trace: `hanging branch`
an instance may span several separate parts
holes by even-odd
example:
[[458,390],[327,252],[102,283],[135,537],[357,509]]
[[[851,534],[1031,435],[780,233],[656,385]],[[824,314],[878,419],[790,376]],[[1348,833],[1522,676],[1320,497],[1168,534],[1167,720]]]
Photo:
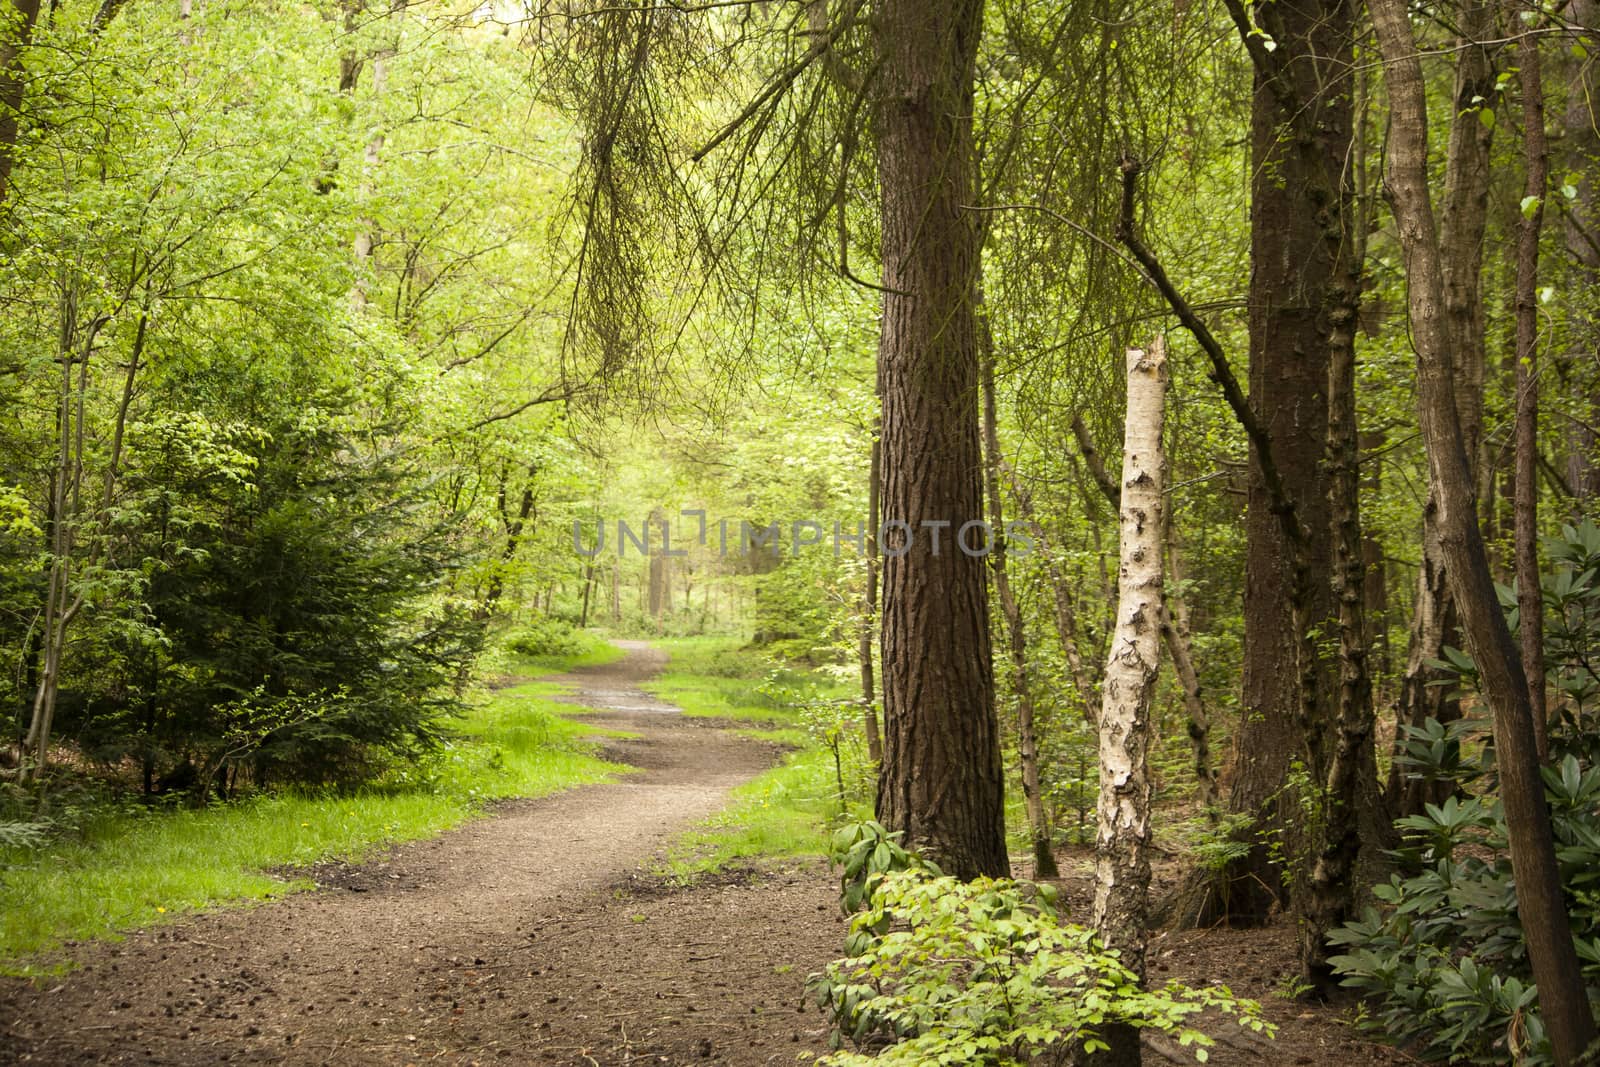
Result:
[[1135,259],[1184,327],[1200,345],[1211,363],[1210,379],[1220,387],[1227,403],[1255,449],[1257,462],[1270,503],[1270,510],[1278,516],[1286,537],[1294,545],[1303,544],[1305,536],[1296,517],[1296,510],[1275,464],[1269,435],[1248,400],[1221,345],[1168,276],[1159,260],[1138,237],[1135,220],[1135,197],[1141,164],[1131,157],[1125,155],[1121,162],[1122,202],[1116,233],[1119,241]]

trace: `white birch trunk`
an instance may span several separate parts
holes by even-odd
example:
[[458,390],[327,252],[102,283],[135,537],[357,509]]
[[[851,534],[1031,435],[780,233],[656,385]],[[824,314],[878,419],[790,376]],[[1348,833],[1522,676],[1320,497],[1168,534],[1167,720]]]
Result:
[[[1116,621],[1105,675],[1099,727],[1100,768],[1094,924],[1107,946],[1119,950],[1123,963],[1143,979],[1150,868],[1148,855],[1150,782],[1146,762],[1165,608],[1163,598],[1164,460],[1161,448],[1166,380],[1164,340],[1158,336],[1147,350],[1132,349],[1127,352],[1127,400],[1120,510],[1120,578]],[[1112,1046],[1104,1061],[1112,1063],[1139,1063],[1138,1034],[1130,1029],[1103,1035]]]

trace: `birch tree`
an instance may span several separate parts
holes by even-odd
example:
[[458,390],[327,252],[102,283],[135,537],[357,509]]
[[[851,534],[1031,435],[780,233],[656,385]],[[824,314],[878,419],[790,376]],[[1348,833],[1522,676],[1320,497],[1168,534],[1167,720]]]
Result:
[[[1121,952],[1123,962],[1142,979],[1150,870],[1148,851],[1151,785],[1147,767],[1164,609],[1163,597],[1164,463],[1162,441],[1166,371],[1164,340],[1158,336],[1148,348],[1127,351],[1127,402],[1120,505],[1119,602],[1104,681],[1099,734],[1099,784],[1096,883],[1093,913],[1095,927],[1109,946]],[[1108,1028],[1104,1062],[1121,1065],[1141,1062],[1137,1030],[1125,1026]]]

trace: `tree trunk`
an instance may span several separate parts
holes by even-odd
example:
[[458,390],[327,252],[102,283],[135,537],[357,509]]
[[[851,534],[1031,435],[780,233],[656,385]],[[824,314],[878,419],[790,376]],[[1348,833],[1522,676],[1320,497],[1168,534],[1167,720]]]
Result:
[[[914,536],[908,551],[885,559],[881,638],[885,727],[877,806],[880,820],[959,878],[1008,873],[1003,816],[1003,778],[994,701],[986,584],[982,560],[953,549],[954,532],[981,515],[978,373],[973,301],[980,251],[977,222],[965,206],[975,202],[975,166],[972,121],[975,55],[982,24],[982,0],[930,5],[909,0],[877,0],[871,20],[880,58],[876,123],[884,296],[878,365],[882,404],[883,508],[887,520],[905,522]],[[938,523],[948,523],[938,552],[933,547]]]
[[658,527],[662,532],[661,548],[650,553],[648,561],[648,614],[656,623],[659,630],[663,614],[670,609],[670,589],[669,570],[670,560],[664,552],[670,538],[665,511],[658,507],[652,510],[645,523],[647,544],[649,528]]
[[[1489,467],[1481,462],[1484,377],[1486,357],[1481,278],[1491,167],[1492,127],[1480,118],[1480,108],[1493,106],[1496,72],[1487,42],[1493,31],[1493,11],[1488,3],[1470,2],[1462,9],[1452,120],[1446,157],[1440,233],[1446,314],[1462,367],[1453,384],[1468,460],[1476,473]],[[1420,727],[1430,718],[1445,724],[1460,718],[1460,704],[1431,662],[1441,660],[1445,644],[1460,645],[1459,626],[1449,595],[1445,561],[1437,527],[1437,505],[1430,492],[1423,509],[1422,555],[1411,623],[1407,662],[1397,705],[1396,753],[1404,740],[1404,726]],[[1450,784],[1406,777],[1402,765],[1392,763],[1387,793],[1394,816],[1422,813],[1425,803],[1441,803],[1450,792]]]
[[1540,1009],[1559,1067],[1577,1065],[1596,1033],[1568,921],[1539,766],[1526,677],[1499,606],[1473,504],[1473,484],[1452,388],[1452,339],[1442,320],[1444,285],[1428,182],[1426,101],[1421,64],[1403,0],[1369,0],[1391,106],[1388,188],[1408,280],[1410,322],[1418,357],[1419,418],[1439,507],[1439,521],[1451,588],[1493,717],[1496,755],[1516,889],[1517,906],[1539,995]]
[[[1530,712],[1540,762],[1548,759],[1542,591],[1538,553],[1538,382],[1537,375],[1539,243],[1547,184],[1547,154],[1538,38],[1523,32],[1517,49],[1523,108],[1523,143],[1525,168],[1524,205],[1518,234],[1515,303],[1516,402],[1515,407],[1515,463],[1517,482],[1514,510],[1514,557],[1519,615],[1520,652],[1527,679]],[[1522,8],[1538,17],[1538,7]]]
[[880,516],[881,445],[875,426],[871,450],[868,502],[868,527],[866,531],[866,569],[858,652],[863,704],[863,719],[868,747],[869,758],[874,766],[881,765],[883,751],[878,712],[873,653],[873,638],[878,610],[878,561],[879,549],[877,538]]
[[[1119,590],[1116,627],[1106,668],[1099,734],[1100,760],[1094,926],[1108,947],[1119,950],[1123,964],[1143,981],[1150,867],[1148,854],[1150,782],[1147,765],[1157,677],[1163,602],[1164,463],[1161,444],[1166,375],[1164,341],[1158,336],[1147,351],[1131,350],[1127,353],[1127,398],[1123,468],[1121,484]],[[1138,1029],[1125,1025],[1107,1027],[1103,1036],[1110,1048],[1093,1061],[1120,1066],[1141,1063]]]
[[[1217,777],[1210,760],[1209,718],[1204,702],[1201,682],[1192,657],[1187,605],[1177,590],[1182,584],[1183,567],[1177,541],[1172,532],[1172,511],[1169,507],[1165,513],[1166,528],[1163,532],[1171,583],[1164,596],[1165,608],[1161,624],[1161,634],[1182,689],[1187,720],[1187,732],[1193,745],[1198,797],[1210,821],[1216,821]],[[1115,511],[1120,511],[1121,500],[1120,488],[1110,476],[1081,415],[1074,415],[1071,427],[1092,479]]]
[[1055,878],[1060,874],[1051,849],[1050,833],[1042,797],[1031,675],[1028,667],[1026,633],[1021,610],[1011,585],[1007,565],[1007,543],[999,477],[1001,457],[993,366],[992,339],[986,319],[980,318],[978,325],[982,366],[984,470],[988,509],[987,520],[993,532],[993,546],[988,558],[1007,633],[1017,705],[1018,751],[1026,814],[1035,864],[1034,877]]
[[[1596,209],[1596,168],[1600,163],[1600,72],[1590,50],[1571,60],[1563,125],[1564,172],[1577,175],[1576,193],[1565,214],[1564,236],[1569,270],[1565,292],[1592,292],[1600,282],[1600,216]],[[1600,495],[1600,466],[1596,454],[1600,441],[1593,427],[1600,426],[1600,396],[1591,385],[1587,401],[1589,417],[1574,423],[1570,434],[1568,476],[1579,514],[1590,512],[1590,502]],[[1563,358],[1572,367],[1594,366],[1600,359],[1600,319],[1576,301],[1569,322],[1570,344]],[[1592,42],[1600,32],[1600,1],[1574,0],[1567,16]]]
[[[1328,961],[1327,933],[1349,918],[1354,906],[1356,865],[1362,849],[1363,779],[1376,791],[1376,769],[1373,757],[1373,704],[1367,658],[1369,637],[1366,619],[1365,554],[1360,517],[1359,433],[1357,428],[1355,339],[1356,311],[1353,303],[1344,314],[1331,316],[1326,453],[1334,556],[1332,590],[1337,603],[1338,675],[1333,751],[1323,779],[1321,830],[1297,927],[1303,975],[1320,994],[1331,994],[1337,982]],[[1359,265],[1364,256],[1364,239],[1358,236],[1356,253],[1344,262]],[[1351,276],[1333,287],[1354,294],[1360,282]]]
[[10,191],[10,178],[15,162],[15,151],[20,129],[20,114],[26,79],[22,64],[23,54],[30,41],[40,8],[40,0],[3,0],[0,4],[0,54],[0,204],[5,201]]
[[1167,564],[1171,581],[1164,597],[1165,608],[1162,620],[1162,636],[1182,691],[1187,721],[1185,730],[1191,741],[1198,799],[1209,821],[1216,822],[1218,801],[1217,772],[1211,760],[1209,715],[1205,702],[1202,684],[1191,651],[1191,626],[1186,602],[1177,592],[1183,581],[1182,557],[1172,531],[1169,507],[1166,536]]
[[1249,399],[1271,445],[1274,463],[1301,534],[1296,546],[1263,478],[1260,451],[1252,441],[1246,520],[1245,651],[1242,711],[1230,808],[1259,820],[1282,848],[1272,849],[1258,837],[1245,856],[1227,868],[1199,922],[1264,923],[1287,889],[1277,857],[1306,850],[1297,790],[1286,789],[1293,760],[1303,760],[1314,783],[1324,780],[1329,719],[1324,696],[1336,691],[1335,673],[1310,636],[1314,631],[1335,632],[1337,611],[1327,575],[1333,572],[1329,485],[1323,459],[1327,433],[1331,311],[1349,301],[1331,298],[1330,289],[1348,284],[1351,251],[1343,193],[1338,183],[1350,151],[1353,114],[1350,79],[1354,10],[1348,0],[1297,0],[1256,4],[1256,19],[1277,45],[1266,59],[1257,57],[1251,128],[1252,153]]
[[1006,474],[1019,512],[1035,540],[1052,591],[1056,629],[1084,720],[1091,726],[1095,726],[1099,700],[1099,695],[1084,658],[1081,633],[1072,604],[1071,589],[1052,550],[1049,540],[1037,518],[1032,506],[1031,494],[1002,459],[1001,467]]

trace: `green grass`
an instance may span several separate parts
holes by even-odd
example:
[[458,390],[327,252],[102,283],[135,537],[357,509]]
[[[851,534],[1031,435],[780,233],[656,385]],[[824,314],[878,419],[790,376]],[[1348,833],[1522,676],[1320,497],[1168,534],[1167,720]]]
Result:
[[744,649],[739,637],[695,637],[654,640],[653,644],[669,653],[666,671],[642,688],[682,708],[686,717],[721,718],[791,727],[802,722],[802,715],[781,692],[805,687],[824,697],[850,697],[855,690],[843,680],[815,671],[776,665],[758,651]]
[[[702,874],[750,859],[825,855],[829,824],[841,811],[831,753],[819,745],[788,753],[781,765],[734,789],[728,808],[678,838],[671,846],[660,872],[685,883]],[[863,817],[870,815],[870,803],[857,791],[848,806],[853,814]]]
[[567,655],[509,656],[509,665],[512,672],[529,674],[560,673],[580,667],[598,666],[617,661],[626,655],[626,650],[595,634],[579,630],[584,648],[581,652]]
[[89,819],[76,834],[37,850],[0,850],[0,973],[37,974],[62,970],[61,961],[37,957],[71,940],[106,937],[217,904],[267,900],[311,884],[304,879],[283,880],[264,872],[331,859],[358,860],[391,844],[432,836],[463,823],[495,799],[543,795],[576,785],[608,779],[626,768],[597,759],[587,738],[612,732],[565,719],[575,708],[548,699],[560,686],[538,681],[499,691],[458,723],[455,738],[438,756],[394,773],[374,787],[348,795],[278,794],[201,810],[110,813]]
[[[686,715],[760,725],[737,732],[792,747],[782,763],[732,791],[730,806],[674,841],[659,872],[683,881],[745,860],[820,855],[826,852],[828,825],[841,811],[832,752],[815,742],[805,728],[805,715],[782,690],[803,690],[820,697],[853,697],[852,685],[828,674],[794,667],[776,667],[758,652],[743,650],[737,637],[663,639],[654,643],[670,653],[666,672],[644,687],[684,709]],[[869,809],[859,753],[849,751],[844,769],[851,811],[860,816]]]

